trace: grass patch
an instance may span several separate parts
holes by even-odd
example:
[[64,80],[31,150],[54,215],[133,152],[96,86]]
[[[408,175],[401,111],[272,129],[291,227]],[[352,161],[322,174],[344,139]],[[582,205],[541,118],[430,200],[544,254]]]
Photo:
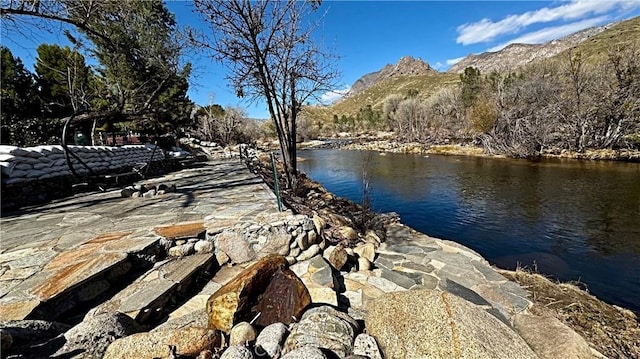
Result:
[[573,329],[589,342],[599,352],[610,358],[640,358],[640,326],[637,315],[629,310],[605,303],[575,285],[568,283],[556,283],[541,275],[525,270],[519,269],[515,271],[500,270],[499,272],[508,279],[517,283],[529,292],[534,304],[530,310],[534,315],[552,315]]

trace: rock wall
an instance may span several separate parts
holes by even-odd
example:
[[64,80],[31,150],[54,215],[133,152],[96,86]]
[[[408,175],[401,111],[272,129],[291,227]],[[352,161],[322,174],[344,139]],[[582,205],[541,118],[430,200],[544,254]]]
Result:
[[[19,207],[69,195],[73,184],[77,182],[68,166],[62,146],[58,145],[46,145],[22,148],[12,146],[0,145],[0,162],[2,193],[2,209]],[[166,166],[164,153],[158,148],[154,154],[152,146],[138,145],[129,145],[119,147],[97,146],[69,146],[70,150],[93,171],[98,174],[112,174],[124,172],[139,164],[152,162],[152,172],[163,172]],[[89,170],[82,165],[77,159],[72,156],[72,165],[78,174],[88,174]]]

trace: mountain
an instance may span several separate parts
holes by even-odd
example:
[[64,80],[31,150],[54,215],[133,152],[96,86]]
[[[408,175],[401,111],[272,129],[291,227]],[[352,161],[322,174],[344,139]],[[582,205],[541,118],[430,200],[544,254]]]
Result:
[[460,82],[459,73],[467,66],[476,66],[484,73],[493,70],[516,70],[521,66],[545,59],[560,61],[566,61],[568,51],[580,51],[586,61],[595,62],[607,61],[608,52],[612,49],[631,46],[640,46],[640,16],[631,19],[581,31],[563,38],[539,45],[513,44],[500,51],[469,56],[444,73],[437,72],[421,59],[415,59],[409,56],[401,58],[397,64],[384,66],[381,70],[364,75],[354,83],[351,90],[347,96],[329,106],[305,106],[305,114],[314,121],[330,122],[333,115],[340,116],[355,116],[362,107],[371,106],[375,110],[381,110],[386,97],[393,94],[407,95],[410,90],[417,93],[418,98],[425,99],[444,87],[454,86]]
[[463,73],[464,69],[471,66],[477,68],[483,73],[489,73],[493,71],[511,71],[536,61],[552,57],[578,45],[595,36],[603,32],[616,26],[620,23],[618,22],[601,26],[589,28],[569,35],[562,38],[539,44],[527,44],[515,43],[507,46],[501,50],[494,52],[486,52],[478,55],[470,54],[462,60],[451,67],[447,72],[452,73]]
[[400,76],[433,74],[437,72],[429,66],[429,64],[425,62],[420,58],[416,59],[410,56],[404,56],[395,65],[388,64],[378,71],[366,74],[354,82],[347,96],[352,96],[362,92],[363,91],[381,81],[394,77]]

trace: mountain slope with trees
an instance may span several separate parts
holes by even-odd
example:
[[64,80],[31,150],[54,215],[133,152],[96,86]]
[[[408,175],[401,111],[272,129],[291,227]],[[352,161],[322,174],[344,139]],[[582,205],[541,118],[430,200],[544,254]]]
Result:
[[[513,69],[508,71],[493,70],[486,72],[474,67],[466,67],[461,74],[450,73],[413,76],[398,76],[375,83],[360,93],[324,108],[315,107],[308,110],[308,119],[319,127],[335,131],[377,129],[392,129],[400,140],[422,142],[426,144],[457,143],[471,143],[482,146],[488,153],[509,155],[515,157],[535,157],[545,154],[559,154],[565,151],[580,152],[596,149],[631,149],[640,147],[640,36],[640,18],[635,18],[576,35],[567,37],[574,39],[584,37],[584,33],[591,34],[587,39],[550,57],[519,66],[520,57],[513,58],[515,65],[510,64],[508,58],[503,58],[500,69]],[[367,118],[374,118],[376,123],[366,122]]]

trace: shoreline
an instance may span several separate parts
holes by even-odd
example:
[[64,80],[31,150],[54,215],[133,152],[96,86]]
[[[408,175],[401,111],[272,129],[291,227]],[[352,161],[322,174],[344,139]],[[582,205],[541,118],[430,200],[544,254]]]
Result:
[[[536,314],[557,319],[578,333],[594,348],[607,357],[620,358],[640,356],[640,347],[634,346],[633,342],[640,342],[640,322],[637,318],[640,314],[629,309],[605,302],[586,291],[569,283],[564,283],[540,274],[519,269],[513,270],[503,269],[491,264],[496,270],[510,281],[519,285],[528,292],[533,303],[532,310]],[[329,192],[320,184],[305,176],[315,191],[321,192],[321,197],[338,200],[359,208],[360,206],[348,200],[336,196]],[[334,211],[342,209],[337,206],[326,205]],[[398,221],[402,223],[401,218],[397,217]],[[264,181],[270,186],[270,182]]]
[[[508,159],[513,158],[503,154],[494,154],[486,153],[482,147],[471,145],[455,144],[433,145],[416,142],[402,142],[386,139],[363,137],[345,137],[337,140],[327,139],[304,142],[300,144],[300,149],[331,148],[350,150],[376,151],[383,153],[400,153],[422,155],[428,155],[432,154],[456,156],[469,156]],[[588,149],[581,153],[567,150],[556,150],[550,149],[543,151],[539,159],[566,159],[588,161],[614,161],[634,163],[640,163],[640,150],[623,149],[619,150],[607,149]]]

